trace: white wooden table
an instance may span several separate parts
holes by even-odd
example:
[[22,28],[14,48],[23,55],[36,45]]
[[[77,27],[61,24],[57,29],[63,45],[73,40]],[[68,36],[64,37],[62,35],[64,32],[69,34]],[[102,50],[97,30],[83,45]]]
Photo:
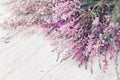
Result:
[[[109,69],[107,73],[102,73],[97,67],[99,66],[94,66],[96,67],[94,72],[92,75],[89,70],[85,70],[84,68],[79,68],[74,60],[69,59],[61,63],[56,61],[57,57],[57,53],[53,52],[51,52],[52,48],[49,43],[50,42],[44,39],[44,38],[39,32],[34,34],[35,35],[30,35],[24,34],[26,31],[21,32],[13,31],[6,29],[2,29],[4,28],[0,27],[0,80],[116,80],[116,75],[114,71],[111,71],[114,69]],[[9,12],[8,13],[6,9],[4,6],[0,5],[0,22],[2,22],[5,18]],[[2,0],[0,2],[1,3],[3,3]]]

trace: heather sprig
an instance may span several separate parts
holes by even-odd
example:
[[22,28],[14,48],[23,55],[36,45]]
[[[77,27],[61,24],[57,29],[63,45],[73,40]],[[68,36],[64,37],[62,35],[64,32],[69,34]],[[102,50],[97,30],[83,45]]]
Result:
[[[117,66],[119,62],[117,58],[118,58],[120,50],[120,0],[52,0],[48,1],[32,0],[19,0],[21,1],[16,1],[14,6],[12,7],[15,18],[10,24],[11,27],[15,27],[16,28],[22,26],[26,27],[27,26],[37,26],[43,28],[44,31],[46,35],[51,36],[53,40],[53,44],[52,44],[58,52],[60,54],[62,54],[65,50],[66,52],[71,57],[77,60],[80,66],[85,65],[85,69],[86,68],[93,65],[94,60],[97,56],[101,66],[100,68],[104,71],[106,71],[111,60],[113,60]],[[92,72],[92,68],[91,66],[91,70]]]

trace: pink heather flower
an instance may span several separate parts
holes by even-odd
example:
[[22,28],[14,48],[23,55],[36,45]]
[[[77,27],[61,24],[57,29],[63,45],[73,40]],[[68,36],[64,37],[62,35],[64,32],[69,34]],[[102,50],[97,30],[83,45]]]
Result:
[[[24,27],[29,26],[36,27],[34,26],[41,27],[46,35],[52,37],[54,46],[58,53],[60,54],[64,53],[64,50],[69,55],[78,61],[79,65],[85,65],[85,68],[88,63],[91,63],[92,67],[93,66],[93,62],[95,57],[101,57],[100,61],[101,60],[106,57],[109,57],[114,60],[117,60],[116,57],[120,49],[120,29],[116,26],[116,22],[115,22],[111,19],[112,15],[112,12],[110,8],[112,2],[107,0],[102,4],[103,8],[101,11],[101,4],[96,7],[97,8],[92,8],[91,5],[85,5],[84,2],[86,0],[53,0],[49,2],[45,1],[46,2],[42,2],[34,0],[17,0],[15,3],[13,0],[14,6],[12,6],[12,11],[14,15],[15,18],[10,18],[8,22],[9,26],[11,26],[17,28],[21,26]],[[108,67],[108,63],[111,61],[108,59],[104,59],[101,64],[103,67],[104,72]],[[107,6],[110,9],[106,9],[106,3],[107,5],[108,3],[109,7]],[[96,13],[95,16],[90,13]]]
[[103,63],[104,66],[103,67],[104,73],[108,68],[108,61],[106,60],[107,59],[103,60],[104,65]]
[[109,27],[114,28],[115,27],[115,23],[111,22],[110,21]]
[[98,25],[99,21],[99,17],[96,17],[94,21],[93,19],[93,24],[96,25]]

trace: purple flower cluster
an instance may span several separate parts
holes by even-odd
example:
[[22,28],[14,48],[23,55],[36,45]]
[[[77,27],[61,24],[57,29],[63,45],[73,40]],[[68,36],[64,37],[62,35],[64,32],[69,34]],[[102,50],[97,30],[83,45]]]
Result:
[[[54,39],[53,45],[55,46],[60,54],[65,50],[67,50],[67,53],[72,57],[78,61],[79,65],[85,65],[86,69],[90,65],[92,71],[92,66],[95,58],[97,57],[99,61],[101,64],[103,70],[106,71],[107,68],[110,61],[111,60],[118,63],[118,61],[117,57],[119,56],[120,48],[120,21],[115,21],[120,18],[116,18],[113,16],[115,16],[113,12],[115,12],[120,13],[115,10],[117,4],[115,0],[108,1],[110,0],[105,0],[101,1],[99,0],[94,4],[96,5],[91,6],[88,4],[84,4],[84,0],[54,0],[49,2],[45,2],[32,0],[21,1],[16,2],[17,4],[15,8],[14,6],[14,13],[16,16],[16,18],[21,18],[16,21],[18,22],[14,21],[10,24],[14,24],[19,22],[21,22],[21,24],[14,27],[24,26],[27,25],[38,26],[42,27],[46,34]],[[61,45],[62,49],[57,48]]]

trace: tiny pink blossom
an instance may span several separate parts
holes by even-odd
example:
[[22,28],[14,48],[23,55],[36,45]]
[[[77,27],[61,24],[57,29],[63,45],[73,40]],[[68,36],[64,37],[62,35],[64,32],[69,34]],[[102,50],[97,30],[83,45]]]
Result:
[[96,25],[98,25],[99,21],[99,17],[96,17],[94,21],[93,19],[93,24]]

